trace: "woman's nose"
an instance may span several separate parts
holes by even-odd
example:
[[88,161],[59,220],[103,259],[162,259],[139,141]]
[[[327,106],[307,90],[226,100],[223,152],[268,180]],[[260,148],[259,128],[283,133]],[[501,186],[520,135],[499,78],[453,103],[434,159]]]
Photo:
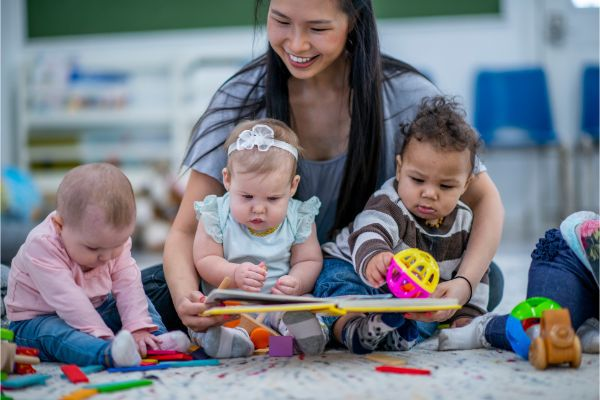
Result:
[[310,45],[303,30],[296,28],[291,30],[289,41],[289,45],[288,43],[289,50],[296,54],[300,54],[310,48]]

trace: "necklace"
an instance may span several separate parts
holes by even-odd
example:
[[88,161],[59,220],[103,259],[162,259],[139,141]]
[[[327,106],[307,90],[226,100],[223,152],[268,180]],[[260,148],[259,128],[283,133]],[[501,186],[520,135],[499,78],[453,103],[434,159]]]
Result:
[[426,220],[425,223],[427,226],[435,228],[439,228],[443,222],[444,221],[444,217],[440,217],[440,218],[433,220]]
[[277,226],[269,228],[264,231],[257,231],[249,227],[247,227],[248,231],[254,236],[260,237],[264,237],[269,235],[276,231],[279,227],[279,225],[277,225]]

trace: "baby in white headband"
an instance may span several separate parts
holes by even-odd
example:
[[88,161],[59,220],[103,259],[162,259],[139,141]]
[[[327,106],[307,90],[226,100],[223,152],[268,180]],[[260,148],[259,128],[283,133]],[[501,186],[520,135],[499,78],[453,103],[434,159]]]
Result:
[[[202,281],[202,290],[206,295],[226,277],[230,278],[233,288],[255,292],[263,292],[287,295],[303,295],[311,292],[322,267],[322,256],[316,233],[314,220],[321,203],[315,196],[304,202],[292,198],[298,187],[300,176],[296,174],[299,142],[295,133],[285,123],[270,119],[243,122],[236,126],[224,145],[228,155],[227,167],[223,169],[223,183],[227,192],[221,197],[210,195],[194,204],[198,223],[193,249],[194,263]],[[265,322],[283,334],[295,337],[298,349],[305,354],[318,354],[323,351],[327,340],[327,331],[311,312],[289,312],[283,314],[269,313]],[[247,356],[253,353],[254,347],[246,331],[241,328],[214,327],[204,333],[190,332],[192,340],[203,347],[208,355],[219,358]]]

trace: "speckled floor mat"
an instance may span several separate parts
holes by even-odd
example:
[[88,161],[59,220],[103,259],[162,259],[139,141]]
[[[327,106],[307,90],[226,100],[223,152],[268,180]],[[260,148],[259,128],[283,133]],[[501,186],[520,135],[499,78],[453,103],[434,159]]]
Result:
[[[564,367],[538,371],[513,353],[494,350],[480,350],[439,352],[435,350],[438,341],[433,338],[404,353],[384,353],[406,360],[406,366],[430,370],[432,375],[424,376],[383,373],[374,370],[380,364],[363,357],[340,351],[328,351],[323,356],[311,357],[273,358],[265,356],[225,360],[218,366],[173,369],[122,374],[102,372],[90,375],[91,383],[147,378],[154,380],[153,386],[94,396],[94,400],[111,399],[234,399],[239,400],[262,399],[395,399],[436,399],[531,399],[540,400],[563,399],[582,400],[599,398],[599,364],[597,355],[585,355],[580,369],[576,370]],[[56,399],[78,388],[59,377],[58,364],[44,363],[36,367],[39,372],[52,375],[46,385],[5,393],[16,399]]]

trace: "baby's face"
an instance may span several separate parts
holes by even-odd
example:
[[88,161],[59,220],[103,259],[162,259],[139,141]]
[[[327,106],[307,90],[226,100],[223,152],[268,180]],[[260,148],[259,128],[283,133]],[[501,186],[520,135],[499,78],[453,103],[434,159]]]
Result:
[[397,157],[397,169],[396,178],[398,182],[398,194],[409,211],[420,218],[434,221],[451,213],[462,195],[466,191],[471,175],[471,167],[470,154],[468,150],[461,151],[441,150],[436,148],[430,144],[411,140],[406,149],[402,158]]
[[231,175],[224,173],[224,184],[230,195],[230,209],[234,220],[257,232],[262,232],[270,228],[276,227],[281,224],[286,216],[290,198],[295,194],[299,180],[299,175],[290,180],[290,172],[286,171],[275,171],[262,174],[252,173],[243,173],[235,172]]
[[67,252],[72,260],[79,264],[84,272],[107,264],[107,262],[118,258],[121,254],[127,241],[132,234],[136,223],[132,222],[128,227],[117,229],[106,224],[103,217],[99,211],[95,212],[93,210],[85,213],[84,217],[78,226],[72,226],[68,224],[63,224],[60,230],[60,234]]

